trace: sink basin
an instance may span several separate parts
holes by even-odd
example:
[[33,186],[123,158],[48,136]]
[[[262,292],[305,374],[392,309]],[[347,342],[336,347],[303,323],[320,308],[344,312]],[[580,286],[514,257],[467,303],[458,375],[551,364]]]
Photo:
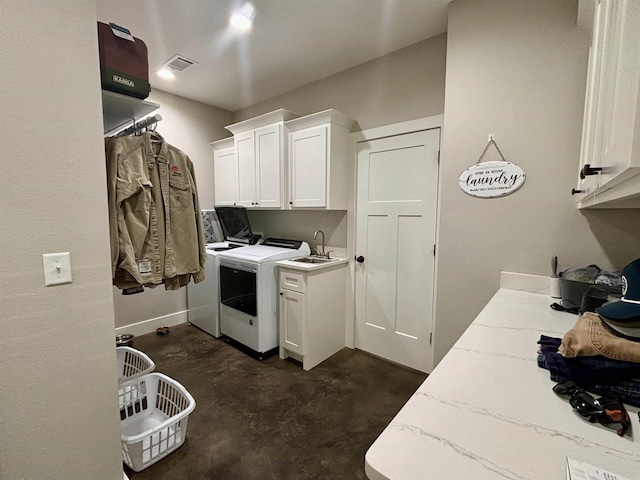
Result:
[[310,257],[305,257],[301,258],[293,259],[294,262],[306,263],[317,264],[331,262],[337,260],[337,259],[332,258],[328,258],[318,257],[308,256]]

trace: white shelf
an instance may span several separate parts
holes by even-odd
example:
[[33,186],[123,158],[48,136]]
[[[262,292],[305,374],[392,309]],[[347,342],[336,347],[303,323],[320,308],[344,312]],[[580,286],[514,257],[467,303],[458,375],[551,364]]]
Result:
[[160,105],[155,103],[116,93],[108,91],[102,90],[103,114],[104,134],[107,135],[114,133],[130,125],[158,109]]

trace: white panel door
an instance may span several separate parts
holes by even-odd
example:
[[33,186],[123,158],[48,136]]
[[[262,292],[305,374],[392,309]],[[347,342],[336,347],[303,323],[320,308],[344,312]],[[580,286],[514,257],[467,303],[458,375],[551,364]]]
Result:
[[256,184],[256,202],[254,206],[263,207],[281,207],[282,203],[282,184],[281,180],[282,174],[282,126],[279,124],[274,125],[255,130],[257,179]]
[[237,196],[238,169],[236,159],[235,150],[234,146],[222,149],[214,150],[214,185],[215,205],[226,206],[235,205]]
[[327,126],[320,126],[290,133],[290,144],[291,188],[291,206],[296,207],[326,207],[327,173]]
[[425,372],[432,368],[430,336],[431,331],[434,290],[434,251],[436,227],[438,164],[440,128],[363,142],[358,145],[357,170],[357,257],[363,257],[363,261],[356,263],[356,347],[400,364]]
[[234,136],[234,144],[236,152],[238,171],[238,180],[237,203],[246,207],[250,207],[254,206],[256,197],[256,165],[255,136],[254,131],[248,131]]

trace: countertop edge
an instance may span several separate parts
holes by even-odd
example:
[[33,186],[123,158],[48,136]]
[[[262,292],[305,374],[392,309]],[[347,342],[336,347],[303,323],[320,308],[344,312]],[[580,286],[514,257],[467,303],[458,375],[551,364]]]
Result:
[[348,263],[348,259],[344,258],[340,258],[333,261],[324,263],[314,264],[307,264],[290,260],[281,260],[276,262],[276,266],[292,269],[304,271],[315,271],[331,267]]

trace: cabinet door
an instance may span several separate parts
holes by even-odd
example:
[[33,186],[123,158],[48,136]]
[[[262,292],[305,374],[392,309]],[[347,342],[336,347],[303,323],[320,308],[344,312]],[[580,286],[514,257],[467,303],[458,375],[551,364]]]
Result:
[[274,125],[262,128],[255,131],[256,154],[256,204],[253,206],[277,208],[282,206],[282,184],[281,180],[282,170],[282,126],[279,124]]
[[285,348],[290,351],[303,355],[304,353],[304,328],[305,324],[304,311],[304,294],[297,292],[286,290],[280,290],[280,328],[282,332],[281,338],[283,343],[281,347]]
[[327,125],[290,133],[290,169],[291,173],[290,186],[290,200],[293,207],[326,207],[327,175]]
[[215,205],[234,205],[237,197],[237,190],[238,170],[234,147],[229,147],[224,149],[214,150],[214,191]]
[[606,4],[606,31],[605,44],[606,54],[603,58],[606,77],[603,99],[605,103],[605,113],[602,143],[601,165],[608,168],[602,172],[601,184],[604,185],[629,168],[640,166],[637,156],[637,150],[633,156],[634,138],[640,128],[637,122],[639,84],[640,78],[640,3],[636,0],[609,0]]
[[590,55],[581,152],[581,171],[585,164],[603,169],[600,174],[587,176],[578,183],[579,189],[583,191],[583,198],[597,190],[601,192],[636,174],[640,163],[637,153],[639,146],[636,137],[639,130],[640,46],[640,3],[635,0],[600,0],[596,6]]
[[238,180],[237,203],[246,207],[250,207],[255,206],[256,192],[256,167],[255,136],[254,131],[249,131],[234,136],[234,145],[237,158],[238,172]]

